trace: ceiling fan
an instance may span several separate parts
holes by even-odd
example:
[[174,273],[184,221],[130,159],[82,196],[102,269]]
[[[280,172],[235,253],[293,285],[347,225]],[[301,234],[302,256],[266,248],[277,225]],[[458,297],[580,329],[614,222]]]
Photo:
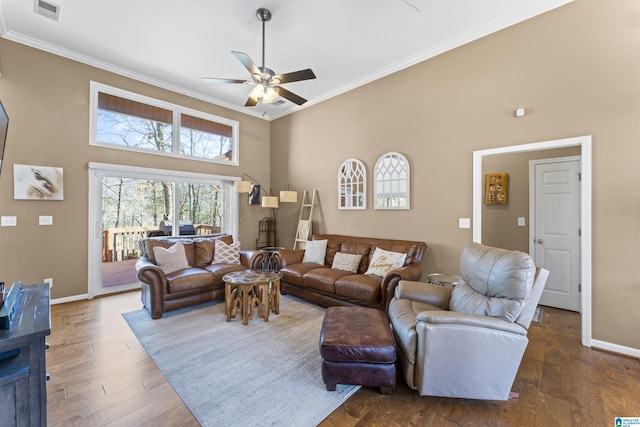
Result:
[[304,104],[307,100],[295,94],[280,86],[282,84],[306,80],[317,78],[311,69],[306,69],[288,73],[276,75],[274,71],[265,67],[265,23],[271,20],[271,11],[261,8],[256,11],[257,18],[262,22],[262,67],[258,67],[246,53],[235,51],[231,52],[251,74],[251,79],[247,80],[216,78],[203,77],[204,81],[210,83],[237,83],[253,85],[254,87],[251,91],[247,100],[245,106],[255,106],[260,100],[264,105],[274,101],[280,96],[298,105]]

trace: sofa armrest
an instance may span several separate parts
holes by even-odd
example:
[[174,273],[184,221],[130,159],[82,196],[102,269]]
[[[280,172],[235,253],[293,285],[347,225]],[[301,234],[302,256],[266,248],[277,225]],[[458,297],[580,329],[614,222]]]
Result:
[[419,280],[422,275],[422,268],[420,263],[414,262],[408,265],[392,271],[386,274],[383,278],[381,285],[381,297],[382,309],[385,313],[388,312],[388,306],[395,293],[395,290],[400,280],[411,280],[415,281]]
[[143,282],[148,284],[157,283],[166,283],[166,277],[164,273],[160,267],[153,263],[145,256],[141,256],[136,263],[135,267],[138,279]]
[[508,322],[502,319],[496,317],[472,315],[464,313],[448,311],[425,311],[418,314],[416,319],[416,323],[423,322],[431,324],[446,325],[456,325],[474,328],[481,328],[520,335],[527,336],[527,330],[520,325],[514,322]]
[[240,250],[240,261],[242,265],[246,266],[250,269],[259,269],[262,262],[264,258],[264,253],[258,250]]
[[407,299],[420,302],[438,307],[444,310],[448,310],[451,295],[453,287],[445,286],[441,286],[431,283],[404,280],[400,280],[394,294],[396,299]]
[[305,251],[303,250],[288,250],[278,250],[273,253],[273,258],[279,268],[285,267],[285,266],[293,264],[301,263],[303,259]]

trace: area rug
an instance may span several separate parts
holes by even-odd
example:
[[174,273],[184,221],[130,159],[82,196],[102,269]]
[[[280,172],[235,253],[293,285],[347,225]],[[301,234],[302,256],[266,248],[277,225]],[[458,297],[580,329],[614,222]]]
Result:
[[327,391],[321,377],[321,358],[319,354],[319,336],[325,309],[289,296],[281,296],[279,315],[271,314],[268,323],[256,317],[244,327],[239,317],[227,323],[223,302],[215,302],[167,313],[160,319],[152,320],[145,309],[123,314],[133,332],[198,421],[202,426],[316,426],[360,387],[339,384],[335,392]]

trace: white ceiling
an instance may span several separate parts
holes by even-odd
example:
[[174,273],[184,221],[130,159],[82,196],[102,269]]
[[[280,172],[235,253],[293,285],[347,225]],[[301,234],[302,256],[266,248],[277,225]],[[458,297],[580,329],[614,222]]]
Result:
[[[35,0],[0,0],[0,29],[2,37],[159,86],[266,119],[273,119],[322,101],[504,28],[565,4],[574,0],[266,0],[44,0],[60,6],[59,21],[35,13]],[[287,100],[279,105],[243,106],[252,87],[242,84],[208,84],[202,81],[202,76],[238,79],[249,78],[249,73],[229,51],[234,50],[248,54],[258,66],[262,65],[262,23],[256,18],[256,10],[262,7],[269,9],[273,16],[266,24],[266,51],[265,66],[280,74],[311,67],[318,79],[282,85],[287,89],[309,100],[301,108]]]

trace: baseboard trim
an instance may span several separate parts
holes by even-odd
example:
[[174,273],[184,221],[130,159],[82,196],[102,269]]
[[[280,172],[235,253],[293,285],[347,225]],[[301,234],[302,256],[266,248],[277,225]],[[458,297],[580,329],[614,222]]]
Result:
[[606,351],[619,354],[628,356],[640,359],[640,349],[629,347],[619,345],[603,341],[592,339],[591,342],[591,347],[595,349],[605,350]]
[[80,295],[76,295],[68,297],[55,299],[51,300],[51,305],[59,304],[76,301],[85,300],[89,299],[89,298],[88,294],[82,294]]

